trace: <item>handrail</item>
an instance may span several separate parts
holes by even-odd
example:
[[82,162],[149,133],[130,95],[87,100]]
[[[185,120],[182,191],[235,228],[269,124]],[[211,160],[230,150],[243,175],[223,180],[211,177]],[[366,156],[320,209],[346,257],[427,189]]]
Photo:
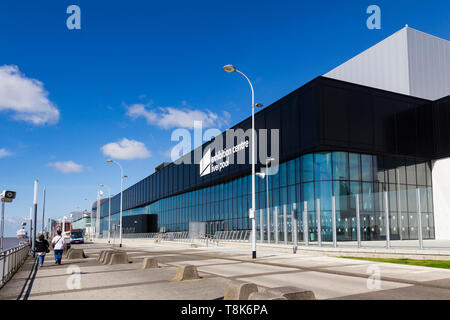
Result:
[[0,270],[1,274],[0,281],[0,289],[10,279],[15,272],[17,272],[20,267],[24,262],[28,255],[31,249],[29,244],[28,243],[22,244],[12,248],[0,252]]

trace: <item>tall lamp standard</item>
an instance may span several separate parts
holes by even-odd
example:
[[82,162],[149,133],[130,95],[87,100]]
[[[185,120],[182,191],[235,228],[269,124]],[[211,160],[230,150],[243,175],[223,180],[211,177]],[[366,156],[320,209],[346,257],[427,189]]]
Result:
[[256,203],[255,196],[256,198],[255,191],[255,135],[254,116],[254,112],[255,106],[259,107],[262,107],[262,104],[257,104],[255,105],[254,100],[254,90],[251,82],[247,76],[243,73],[241,71],[237,70],[235,66],[231,65],[226,65],[222,68],[225,72],[230,73],[236,72],[242,75],[248,82],[250,86],[252,95],[252,151],[251,149],[252,155],[252,206],[250,212],[249,217],[252,221],[252,236],[251,234],[252,240],[252,258],[256,260],[256,228],[255,211]]
[[117,162],[110,159],[106,160],[107,163],[113,163],[119,166],[121,171],[121,187],[120,206],[120,217],[119,236],[120,240],[119,247],[122,247],[122,219],[123,201],[123,180],[125,176],[123,174],[123,169],[121,165]]
[[107,187],[108,191],[109,205],[108,204],[109,209],[108,226],[108,243],[110,243],[110,238],[111,226],[110,222],[111,224],[111,190],[109,186],[105,186],[104,184],[100,184],[100,187]]
[[[88,216],[89,216],[90,220],[89,224],[89,228],[88,235],[90,240],[92,240],[92,207],[91,209]],[[86,198],[83,200],[87,201],[88,205],[87,203],[87,207],[88,209],[89,207],[89,200],[90,199]],[[86,229],[88,225],[86,221]],[[87,213],[87,209],[85,210]]]

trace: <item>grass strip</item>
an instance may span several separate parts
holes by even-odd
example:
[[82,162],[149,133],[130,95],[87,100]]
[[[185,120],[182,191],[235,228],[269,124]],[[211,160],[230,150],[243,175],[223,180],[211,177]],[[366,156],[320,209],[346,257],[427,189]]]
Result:
[[372,261],[376,262],[395,263],[399,264],[412,265],[429,267],[436,268],[450,269],[450,261],[442,260],[424,260],[404,259],[382,258],[374,258],[356,257],[342,256],[341,258],[360,260]]

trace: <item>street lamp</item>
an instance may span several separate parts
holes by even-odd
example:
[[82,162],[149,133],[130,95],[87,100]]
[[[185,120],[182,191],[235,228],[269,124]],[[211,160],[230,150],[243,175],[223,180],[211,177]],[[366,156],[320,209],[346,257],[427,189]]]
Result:
[[122,219],[123,201],[123,180],[125,177],[123,174],[123,169],[121,165],[117,162],[110,159],[106,160],[107,163],[113,163],[119,166],[121,171],[121,187],[120,206],[120,221],[119,232],[120,242],[119,247],[122,247]]
[[252,221],[252,236],[251,234],[252,240],[252,258],[256,260],[256,228],[255,211],[256,203],[255,205],[256,200],[255,189],[255,139],[254,116],[254,110],[255,106],[262,107],[262,104],[259,103],[255,105],[254,100],[254,91],[252,83],[246,75],[240,71],[236,69],[236,67],[232,65],[226,65],[222,68],[225,72],[230,73],[236,72],[242,75],[248,82],[250,86],[252,95],[252,151],[251,149],[252,155],[252,206],[250,212],[249,217]]
[[[0,252],[4,251],[3,250],[4,244],[4,220],[5,204],[6,202],[11,203],[16,196],[16,192],[7,190],[5,190],[0,194],[1,208],[2,206],[1,215],[1,229],[0,248]],[[6,261],[6,257],[3,263],[4,265]]]
[[[87,207],[91,209],[90,210],[88,215],[87,209],[85,209],[86,214],[90,219],[88,233],[89,239],[92,240],[92,207],[90,208],[89,205],[89,200],[88,198],[84,198],[84,200],[88,202]],[[88,228],[88,224],[86,221],[86,229]]]
[[[111,226],[110,222],[111,224],[111,190],[109,186],[106,186],[108,188],[108,192],[109,192],[108,196],[109,200],[109,210],[108,227],[108,243],[110,243],[110,238]],[[105,186],[104,184],[100,184],[100,187],[105,187]]]

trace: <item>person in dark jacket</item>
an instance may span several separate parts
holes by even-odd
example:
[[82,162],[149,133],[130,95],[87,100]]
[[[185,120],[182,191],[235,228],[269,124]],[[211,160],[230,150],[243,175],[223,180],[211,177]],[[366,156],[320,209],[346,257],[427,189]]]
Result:
[[36,242],[35,250],[38,256],[38,259],[40,267],[42,267],[44,262],[45,256],[49,251],[49,242],[45,239],[43,234],[41,234]]

